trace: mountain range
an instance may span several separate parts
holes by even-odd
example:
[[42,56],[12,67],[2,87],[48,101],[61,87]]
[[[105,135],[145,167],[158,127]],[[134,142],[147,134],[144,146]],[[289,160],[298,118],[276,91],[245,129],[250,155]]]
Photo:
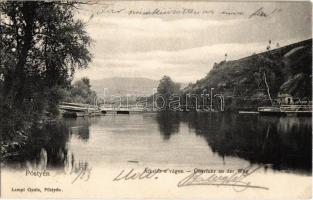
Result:
[[[159,84],[159,80],[155,80],[147,78],[135,77],[108,77],[110,78],[106,78],[99,80],[91,80],[91,85],[92,89],[96,92],[99,97],[103,97],[104,91],[105,90],[106,97],[107,96],[113,95],[126,96],[126,95],[133,96],[138,96],[140,95],[145,96],[149,96],[153,94],[153,90],[157,88]],[[182,88],[186,86],[185,82],[180,84]]]

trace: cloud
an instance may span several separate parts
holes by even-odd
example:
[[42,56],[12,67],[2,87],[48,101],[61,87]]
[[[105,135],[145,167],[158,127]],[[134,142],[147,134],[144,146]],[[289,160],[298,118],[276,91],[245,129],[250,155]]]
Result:
[[[100,79],[105,77],[116,76],[146,77],[156,79],[160,78],[165,74],[170,75],[174,80],[184,82],[195,81],[203,77],[212,67],[215,62],[219,62],[224,59],[225,52],[228,54],[228,60],[233,60],[264,51],[266,48],[268,40],[272,40],[273,44],[277,42],[282,46],[306,39],[311,36],[311,28],[308,28],[311,23],[311,18],[307,19],[308,14],[312,11],[301,4],[274,4],[267,4],[271,9],[278,6],[283,9],[281,13],[267,18],[256,17],[252,19],[227,17],[222,19],[218,18],[187,16],[183,17],[141,16],[131,17],[127,16],[96,16],[88,23],[87,30],[95,41],[95,45],[92,50],[95,59],[90,65],[88,69],[78,71],[76,78],[87,76],[93,79]],[[229,10],[236,5],[240,8],[250,8],[251,12],[266,4],[262,3],[258,4],[240,4],[218,3],[211,6],[214,9],[218,4],[222,9],[228,4]],[[156,3],[161,4],[165,7],[169,7],[167,3]],[[151,6],[155,4],[147,3]],[[174,7],[178,5],[171,5]]]
[[[155,79],[160,79],[164,74],[171,76],[174,80],[182,82],[188,82],[197,80],[205,76],[213,66],[214,62],[219,62],[223,60],[226,52],[228,56],[227,60],[232,60],[240,58],[264,51],[267,45],[267,41],[260,43],[248,43],[244,44],[238,43],[229,43],[198,47],[175,51],[164,51],[136,52],[113,54],[106,55],[102,58],[96,58],[92,63],[90,68],[79,72],[78,77],[89,75],[96,79],[100,79],[104,77],[114,76],[135,77],[147,77]],[[280,41],[281,45],[292,43],[292,41]]]
[[[138,47],[138,49],[153,48],[163,47],[168,48],[174,48],[179,44],[183,46],[198,38],[202,32],[208,32],[219,29],[223,29],[245,23],[248,19],[241,19],[219,20],[196,18],[188,18],[172,20],[167,20],[160,18],[142,18],[138,17],[134,18],[120,17],[98,17],[89,22],[87,29],[94,40],[103,45],[110,45],[114,43],[120,51],[127,50],[132,51]],[[112,47],[114,51],[116,47]]]
[[136,18],[118,17],[114,17],[106,18],[96,17],[92,23],[96,25],[118,27],[122,29],[127,29],[136,31],[153,32],[165,32],[188,31],[195,31],[199,30],[206,29],[212,26],[218,26],[233,25],[241,23],[244,21],[247,21],[247,19],[243,19],[221,20],[217,20],[197,18],[178,19],[174,20],[165,20],[161,18]]

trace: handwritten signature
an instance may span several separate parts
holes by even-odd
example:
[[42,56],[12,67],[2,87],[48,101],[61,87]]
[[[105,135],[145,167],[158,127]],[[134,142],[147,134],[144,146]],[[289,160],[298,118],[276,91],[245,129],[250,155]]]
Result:
[[119,14],[134,15],[149,15],[153,16],[154,15],[158,16],[165,15],[216,15],[239,16],[246,16],[250,19],[251,18],[258,17],[265,18],[281,12],[282,10],[281,8],[265,9],[264,7],[260,7],[255,10],[251,12],[243,10],[239,11],[235,9],[220,10],[220,11],[212,9],[208,10],[204,9],[182,8],[178,7],[173,9],[174,8],[160,8],[156,7],[144,9],[140,8],[135,8],[131,9],[126,7],[120,7],[114,3],[101,3],[98,10],[92,13],[88,21],[89,21],[95,16],[106,14],[121,15]]
[[[194,171],[190,174],[179,181],[177,185],[178,187],[197,186],[205,185],[210,186],[229,186],[233,187],[234,191],[239,192],[244,191],[249,188],[254,189],[258,189],[269,190],[269,188],[262,186],[254,185],[249,181],[245,180],[250,176],[258,170],[264,166],[252,167],[253,166],[238,170],[231,173],[218,173],[220,172],[212,173],[203,173],[198,171]],[[127,181],[131,180],[158,179],[157,174],[161,174],[157,171],[151,170],[144,169],[146,170],[139,171],[135,171],[135,169],[126,170],[122,170],[112,181]]]
[[269,12],[266,12],[263,7],[260,7],[260,8],[256,10],[256,11],[249,15],[249,18],[258,17],[267,17],[274,14],[275,13],[281,12],[283,10],[279,9],[276,8]]
[[132,180],[139,179],[137,180],[147,179],[152,179],[153,177],[158,180],[157,173],[158,172],[148,171],[146,169],[140,172],[136,172],[134,171],[136,170],[132,169],[128,171],[123,170],[112,180],[115,181],[128,180]]
[[181,180],[177,185],[178,187],[195,186],[205,185],[218,186],[229,186],[233,187],[234,191],[239,192],[241,192],[249,188],[257,189],[261,189],[268,190],[269,188],[261,186],[254,185],[249,181],[245,181],[246,178],[257,171],[257,170],[261,168],[263,166],[260,166],[253,169],[252,167],[248,167],[243,170],[239,172],[239,171],[232,173],[229,174],[225,173],[219,175],[218,173],[211,173],[207,174],[205,173],[193,172],[186,177]]

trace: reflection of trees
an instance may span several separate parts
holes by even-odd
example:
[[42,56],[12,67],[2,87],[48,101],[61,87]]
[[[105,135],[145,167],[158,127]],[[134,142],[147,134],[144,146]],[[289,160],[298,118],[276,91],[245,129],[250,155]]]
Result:
[[181,119],[187,122],[191,128],[195,129],[196,134],[203,136],[207,141],[213,152],[217,152],[221,156],[234,156],[246,159],[253,163],[272,164],[274,169],[301,169],[307,171],[311,171],[311,127],[311,118],[305,118],[305,120],[292,120],[288,118],[264,117],[253,115],[211,114],[189,114]]
[[67,127],[62,123],[58,123],[54,124],[48,124],[41,127],[37,127],[33,129],[30,136],[28,141],[24,147],[20,149],[17,156],[11,157],[6,161],[9,164],[18,164],[22,167],[28,167],[38,169],[42,169],[52,167],[62,168],[66,159],[67,155],[67,148],[66,144],[69,138],[69,132]]
[[13,167],[20,168],[31,168],[36,169],[57,168],[64,169],[69,161],[74,161],[74,154],[69,155],[67,145],[68,139],[69,141],[70,134],[77,134],[79,138],[86,142],[89,138],[89,131],[90,121],[87,119],[71,119],[51,124],[47,124],[43,126],[34,128],[31,132],[29,139],[24,147],[18,151],[18,155],[16,156],[8,157],[5,162],[9,165]]
[[69,128],[70,134],[73,134],[79,136],[77,137],[84,141],[86,141],[85,142],[89,140],[89,134],[90,136],[89,127],[91,124],[89,118],[79,118],[77,119],[70,119],[66,121],[66,123]]
[[175,112],[160,112],[158,113],[157,114],[157,119],[156,117],[159,126],[159,130],[162,135],[163,135],[163,139],[166,140],[170,139],[171,135],[175,133],[178,133],[179,129],[179,125],[180,121],[179,114]]

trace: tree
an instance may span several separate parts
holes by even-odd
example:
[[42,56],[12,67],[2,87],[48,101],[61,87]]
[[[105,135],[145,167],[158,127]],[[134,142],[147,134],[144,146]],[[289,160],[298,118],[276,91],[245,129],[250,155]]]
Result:
[[[176,83],[168,76],[163,76],[163,78],[161,79],[157,89],[157,94],[163,98],[164,100],[164,105],[167,110],[169,107],[169,103],[172,96],[176,94],[177,96],[180,92],[180,84]],[[157,101],[158,106],[161,107],[162,107],[161,102],[159,101]],[[163,102],[162,103],[163,105]]]
[[91,90],[90,80],[86,77],[83,78],[74,82],[74,84],[66,92],[67,94],[65,100],[67,102],[79,103],[94,104],[96,100],[97,96],[95,91]]
[[88,49],[92,41],[84,29],[85,25],[81,20],[75,18],[76,4],[71,3],[33,1],[6,1],[0,3],[0,22],[1,38],[0,42],[1,46],[0,51],[1,60],[0,67],[0,112],[1,124],[0,129],[1,133],[16,132],[16,130],[25,129],[25,124],[29,125],[38,120],[43,113],[50,109],[55,108],[61,98],[60,88],[68,86],[72,78],[76,68],[86,67],[91,60],[91,55]]

